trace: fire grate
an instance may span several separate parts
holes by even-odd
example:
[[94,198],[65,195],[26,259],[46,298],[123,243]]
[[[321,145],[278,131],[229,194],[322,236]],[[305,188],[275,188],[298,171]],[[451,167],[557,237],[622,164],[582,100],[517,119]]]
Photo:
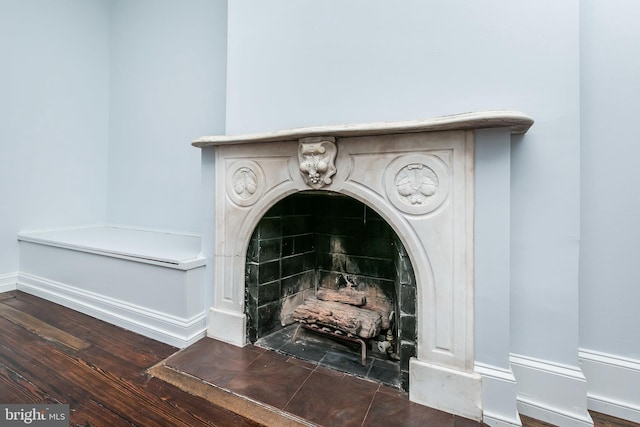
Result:
[[299,323],[292,337],[292,342],[295,343],[300,329],[301,328],[317,333],[328,336],[335,339],[359,343],[361,347],[361,364],[366,367],[367,349],[366,341],[354,335],[335,328],[331,328],[327,326],[314,323],[315,324],[309,324]]

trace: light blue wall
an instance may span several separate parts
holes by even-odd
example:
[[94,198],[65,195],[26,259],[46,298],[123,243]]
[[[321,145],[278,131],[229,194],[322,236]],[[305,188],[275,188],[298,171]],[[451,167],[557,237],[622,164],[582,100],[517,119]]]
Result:
[[104,220],[107,167],[108,123],[108,17],[107,2],[100,0],[1,0],[0,6],[0,275],[17,272],[19,268],[17,233],[23,229],[80,225]]
[[638,167],[640,140],[636,126],[640,109],[640,26],[640,4],[631,0],[619,0],[604,2],[589,0],[581,4],[582,46],[582,236],[580,256],[580,344],[583,348],[640,360],[640,318],[638,307],[640,292],[639,244],[640,240],[640,197]]
[[107,222],[146,227],[200,232],[201,225],[200,184],[200,151],[188,144],[200,135],[224,133],[226,52],[226,0],[115,0],[109,2],[111,7],[110,62],[110,132],[107,213]]
[[[578,1],[558,2],[549,0],[536,2],[474,1],[344,1],[279,0],[275,1],[237,0],[229,3],[227,133],[235,133],[312,125],[424,118],[485,109],[511,109],[525,112],[537,120],[531,131],[513,145],[511,178],[512,324],[511,351],[576,366],[578,342],[578,260],[580,192],[579,40]],[[479,328],[478,341],[494,339],[488,330]]]

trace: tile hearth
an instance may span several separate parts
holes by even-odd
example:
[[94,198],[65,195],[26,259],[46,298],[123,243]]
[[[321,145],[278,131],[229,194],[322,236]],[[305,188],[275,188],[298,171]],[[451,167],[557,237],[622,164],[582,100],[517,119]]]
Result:
[[342,372],[385,384],[392,387],[400,388],[400,362],[388,360],[384,355],[374,351],[368,351],[366,365],[362,365],[360,361],[360,349],[358,344],[351,344],[330,339],[330,338],[301,329],[295,343],[291,340],[297,325],[293,324],[279,331],[262,338],[254,344],[258,347],[273,350],[279,353],[301,359]]
[[[310,426],[375,426],[379,425],[456,427],[479,426],[484,424],[410,402],[406,393],[394,388],[350,375],[322,366],[252,345],[240,348],[211,338],[205,338],[168,358],[163,364],[152,369],[154,375],[169,381],[195,395],[212,396],[203,387],[224,391],[235,398],[236,402],[232,403],[226,398],[216,398],[216,404],[228,404],[231,410],[239,408],[238,413],[250,419],[255,409],[271,411],[271,415],[279,418],[264,417],[255,420],[270,425]],[[245,403],[236,403],[239,398]]]

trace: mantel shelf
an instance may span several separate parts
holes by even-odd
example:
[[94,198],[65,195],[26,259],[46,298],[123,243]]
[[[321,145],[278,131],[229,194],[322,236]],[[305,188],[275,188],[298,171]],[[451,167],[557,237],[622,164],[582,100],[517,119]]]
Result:
[[346,137],[380,135],[422,132],[430,132],[452,130],[465,130],[495,128],[509,128],[512,134],[525,134],[534,122],[532,118],[523,113],[514,111],[482,111],[420,120],[385,122],[379,122],[362,124],[337,125],[308,127],[267,132],[235,135],[203,136],[192,142],[193,146],[200,148],[221,145],[228,145],[261,142],[278,142],[296,140],[307,137],[318,136]]

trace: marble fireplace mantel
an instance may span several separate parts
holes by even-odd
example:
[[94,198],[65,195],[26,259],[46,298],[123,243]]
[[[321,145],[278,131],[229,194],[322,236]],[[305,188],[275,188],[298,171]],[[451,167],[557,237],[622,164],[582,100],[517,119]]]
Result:
[[[279,200],[300,191],[326,190],[353,197],[377,211],[391,226],[403,242],[415,271],[417,295],[416,300],[417,334],[416,357],[410,361],[410,397],[412,401],[478,420],[483,418],[483,384],[474,364],[474,285],[477,279],[475,246],[476,148],[492,131],[504,143],[506,154],[500,156],[508,162],[510,134],[524,134],[534,122],[528,115],[510,111],[487,111],[414,121],[312,127],[253,134],[202,137],[191,143],[210,154],[211,162],[203,162],[203,178],[211,178],[205,189],[214,225],[210,233],[203,234],[203,253],[209,258],[212,304],[208,319],[208,336],[240,346],[246,345],[246,317],[244,312],[245,260],[251,234],[263,215]],[[506,206],[508,216],[508,194],[505,200],[499,200],[494,206]]]
[[358,124],[319,126],[290,129],[270,132],[232,135],[203,136],[192,142],[193,146],[201,148],[222,145],[263,142],[278,142],[296,140],[306,137],[321,136],[347,137],[445,131],[450,130],[470,130],[494,128],[505,128],[510,130],[512,134],[525,134],[534,122],[532,118],[520,112],[495,110],[491,111],[474,112],[420,120],[381,122]]

